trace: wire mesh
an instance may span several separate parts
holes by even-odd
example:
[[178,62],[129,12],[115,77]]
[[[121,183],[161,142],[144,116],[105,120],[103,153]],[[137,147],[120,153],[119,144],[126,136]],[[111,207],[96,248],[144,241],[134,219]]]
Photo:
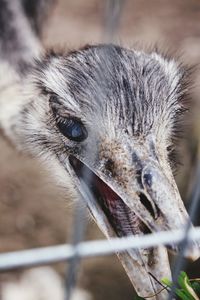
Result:
[[[195,192],[192,198],[192,205],[189,213],[190,219],[183,230],[168,231],[149,234],[145,236],[132,236],[121,238],[114,238],[109,241],[105,240],[83,242],[86,226],[86,216],[85,209],[82,205],[81,210],[78,204],[75,209],[75,214],[73,228],[72,244],[68,244],[21,251],[0,254],[0,271],[10,271],[16,269],[29,267],[38,265],[47,264],[64,261],[69,261],[68,270],[66,273],[65,286],[66,290],[65,299],[70,300],[72,293],[77,281],[78,271],[80,263],[82,258],[87,258],[97,256],[109,255],[118,252],[122,252],[129,249],[151,248],[160,245],[174,245],[178,244],[180,249],[180,254],[175,262],[173,269],[173,279],[175,283],[169,295],[169,299],[173,299],[178,275],[184,264],[183,256],[189,244],[195,241],[200,241],[200,228],[191,229],[191,222],[195,220],[198,202],[200,195],[200,186],[196,183]],[[105,9],[104,28],[103,39],[107,42],[113,41],[117,31],[119,24],[120,17],[122,13],[123,5],[124,1],[116,0],[105,0]],[[198,165],[198,173],[196,178],[200,178],[200,168]]]
[[74,256],[70,259],[67,273],[66,274],[65,295],[65,299],[68,300],[71,298],[72,292],[77,282],[78,270],[80,264],[81,258],[79,254],[78,255],[77,247],[79,244],[84,238],[84,236],[87,224],[86,212],[86,208],[85,205],[80,206],[77,202],[75,208],[74,223],[74,227],[72,241],[73,250],[74,252]]
[[[179,244],[185,237],[185,230],[174,230],[172,231],[164,231],[148,234],[144,236],[132,236],[117,238],[112,238],[108,240],[98,240],[82,242],[78,243],[75,248],[72,244],[66,244],[32,249],[5,253],[0,254],[0,271],[3,272],[21,268],[25,268],[33,266],[42,265],[59,262],[68,261],[77,256],[83,258],[87,258],[99,256],[103,256],[121,252],[131,249],[151,248],[160,245],[166,245],[166,246]],[[200,227],[196,227],[189,231],[188,236],[188,242],[192,243],[195,241],[200,241]]]

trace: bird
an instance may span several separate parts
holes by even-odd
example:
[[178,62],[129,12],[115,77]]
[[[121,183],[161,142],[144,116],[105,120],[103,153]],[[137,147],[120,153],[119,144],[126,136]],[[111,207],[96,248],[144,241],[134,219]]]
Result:
[[[53,300],[55,299],[60,300],[64,300],[64,289],[61,276],[59,276],[57,272],[50,267],[40,267],[28,270],[24,272],[22,276],[16,281],[7,282],[3,282],[1,286],[1,299],[4,300],[33,300],[31,299],[38,300],[40,299],[45,300]],[[87,292],[80,288],[76,288],[73,292],[71,299],[74,300],[92,300],[92,296]]]
[[[20,1],[0,0],[0,128],[5,137],[20,151],[25,151],[43,161],[55,178],[61,180],[66,189],[73,189],[78,198],[85,202],[94,220],[107,238],[135,235],[139,236],[158,231],[183,228],[189,218],[179,193],[173,174],[175,142],[183,116],[187,109],[188,78],[187,71],[175,59],[166,57],[154,49],[150,51],[131,49],[115,44],[88,45],[77,50],[62,52],[50,50],[44,51],[37,35],[37,31],[32,27]],[[153,278],[171,277],[167,251],[163,245],[153,249],[128,250],[118,255],[138,295],[155,299],[166,299],[166,291],[158,294],[161,285]],[[200,255],[198,249],[192,248],[187,255],[195,259]]]

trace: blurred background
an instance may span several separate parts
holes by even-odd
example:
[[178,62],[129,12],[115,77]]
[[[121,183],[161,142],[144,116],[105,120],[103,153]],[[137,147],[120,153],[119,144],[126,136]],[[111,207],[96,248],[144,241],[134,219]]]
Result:
[[[200,121],[199,117],[200,107],[200,0],[126,0],[122,11],[117,38],[120,44],[126,46],[148,48],[156,45],[163,53],[171,53],[187,66],[195,66],[192,80],[191,101],[193,108],[186,117],[187,128],[183,130],[184,139],[180,143],[181,164],[176,174],[176,179],[183,198],[188,206],[190,195],[191,187],[195,179],[195,167],[198,154],[198,142],[200,134]],[[14,150],[3,137],[0,137],[0,252],[17,250],[63,243],[70,241],[73,227],[73,204],[67,191],[56,185],[38,162]],[[104,1],[94,0],[57,0],[50,14],[42,36],[43,43],[46,48],[64,49],[66,51],[76,49],[87,44],[94,44],[102,42],[104,37]],[[83,261],[79,274],[78,285],[89,291],[95,300],[111,299],[109,300],[133,299],[133,289],[122,267],[115,256],[88,259]],[[104,238],[93,222],[89,221],[89,225],[87,229],[86,239]],[[22,271],[0,274],[0,285],[4,282],[17,279],[22,275]],[[199,278],[200,274],[199,268],[200,263],[196,262],[187,264],[190,276]],[[66,264],[57,264],[52,267],[63,277],[66,272]]]

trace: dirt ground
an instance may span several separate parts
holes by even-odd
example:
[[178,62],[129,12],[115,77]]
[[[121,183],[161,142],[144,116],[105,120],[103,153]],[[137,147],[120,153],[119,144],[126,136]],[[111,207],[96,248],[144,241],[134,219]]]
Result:
[[[2,137],[0,141],[0,252],[64,243],[70,236],[72,229],[72,219],[73,211],[71,201],[67,191],[64,191],[54,184],[48,174],[38,162],[25,155],[16,152]],[[199,87],[200,79],[200,71],[199,67],[200,57],[200,0],[126,0],[124,6],[117,39],[122,45],[147,47],[156,45],[165,52],[176,52],[185,63],[195,65],[196,71],[194,78],[195,85],[191,96],[196,103],[196,110],[192,112],[190,132],[186,136],[186,141],[182,145],[183,165],[180,169],[177,177],[177,181],[184,199],[187,199],[189,183],[192,169],[194,141],[198,140],[199,126],[198,115],[200,111]],[[51,47],[69,49],[75,49],[86,44],[102,42],[104,35],[104,9],[103,1],[93,0],[59,0],[51,14],[43,35],[43,41],[46,47]],[[133,299],[133,293],[132,288],[121,266],[115,256],[112,257],[89,259],[84,262],[80,273],[79,284],[91,292],[96,300],[108,299],[112,300]],[[92,222],[88,227],[87,238],[100,238],[103,236]],[[57,263],[56,268],[61,274],[65,274],[65,265]],[[16,273],[0,275],[0,281],[20,273]],[[190,264],[190,270],[198,269],[198,265]]]

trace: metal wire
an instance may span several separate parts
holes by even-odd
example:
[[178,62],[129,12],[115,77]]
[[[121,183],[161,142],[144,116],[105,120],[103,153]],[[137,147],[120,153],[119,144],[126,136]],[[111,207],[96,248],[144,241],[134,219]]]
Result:
[[78,271],[80,263],[80,257],[78,254],[77,249],[77,245],[82,241],[84,237],[87,224],[86,211],[86,207],[83,202],[80,207],[80,203],[76,203],[74,220],[73,243],[72,241],[73,250],[75,254],[72,258],[69,263],[68,270],[66,273],[65,292],[65,298],[66,300],[70,300],[74,288],[75,288],[77,280],[78,275]]
[[169,294],[169,300],[173,299],[177,285],[177,282],[179,274],[182,269],[184,269],[185,263],[185,261],[184,254],[187,249],[189,245],[189,232],[191,228],[193,223],[195,222],[198,211],[200,195],[200,186],[199,182],[200,174],[200,163],[198,163],[196,174],[195,179],[196,177],[196,180],[193,191],[191,199],[191,206],[189,210],[189,219],[185,226],[185,232],[183,240],[180,242],[179,247],[180,250],[176,260],[173,268],[172,269],[172,275],[173,283],[174,283]]
[[[148,234],[144,236],[131,236],[120,238],[113,238],[109,240],[97,240],[78,243],[76,247],[67,244],[33,249],[20,251],[11,252],[0,254],[0,272],[22,268],[26,268],[32,266],[48,264],[57,262],[68,261],[77,256],[82,258],[86,258],[99,256],[103,256],[115,253],[122,252],[126,250],[133,249],[152,248],[161,245],[178,245],[185,237],[185,230],[173,230],[171,231],[164,231]],[[200,241],[200,226],[190,230],[188,234],[188,242],[192,243],[195,241]]]
[[105,12],[104,27],[103,40],[105,40],[105,42],[111,42],[115,40],[119,25],[120,19],[122,12],[123,7],[125,0],[105,0],[106,7]]
[[[75,287],[77,282],[78,272],[81,260],[79,255],[77,251],[79,244],[84,238],[86,224],[85,209],[81,209],[79,205],[77,205],[75,211],[74,225],[73,238],[73,247],[74,254],[70,262],[68,269],[66,273],[65,288],[65,300],[70,300],[72,295],[73,290]],[[111,41],[117,29],[119,23],[119,19],[121,15],[122,8],[122,4],[123,0],[105,0],[105,25],[103,33],[107,42]],[[88,176],[87,171],[87,167],[83,171],[83,175],[86,180],[87,177],[87,184],[89,187],[89,184],[92,179],[91,176],[93,175]],[[88,148],[88,152],[92,151]],[[99,95],[96,96],[99,97]]]

